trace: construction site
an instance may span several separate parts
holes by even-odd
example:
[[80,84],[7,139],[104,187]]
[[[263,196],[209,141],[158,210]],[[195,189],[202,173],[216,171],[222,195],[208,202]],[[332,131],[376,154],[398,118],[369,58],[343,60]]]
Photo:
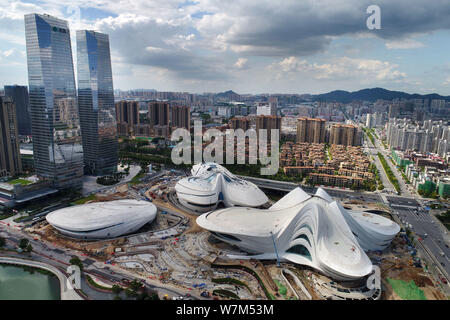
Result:
[[[188,291],[194,292],[206,298],[229,299],[320,300],[324,299],[343,300],[348,299],[389,300],[422,298],[432,300],[447,299],[433,282],[426,271],[426,267],[417,255],[411,253],[412,244],[408,242],[406,235],[402,232],[396,236],[390,247],[382,252],[369,252],[368,256],[381,271],[381,289],[367,289],[365,279],[355,283],[338,283],[312,269],[291,263],[282,263],[278,266],[276,261],[236,260],[228,257],[233,254],[245,254],[235,247],[217,239],[196,224],[197,215],[182,209],[172,200],[175,195],[173,189],[180,176],[170,171],[132,186],[124,185],[106,190],[87,198],[84,203],[130,198],[151,201],[158,209],[156,219],[133,234],[113,239],[98,241],[84,241],[68,238],[60,234],[43,220],[26,230],[39,240],[51,243],[55,246],[76,250],[97,261],[118,266],[134,274]],[[356,200],[342,201],[344,208],[375,213],[390,217],[387,207],[379,203],[366,203]]]

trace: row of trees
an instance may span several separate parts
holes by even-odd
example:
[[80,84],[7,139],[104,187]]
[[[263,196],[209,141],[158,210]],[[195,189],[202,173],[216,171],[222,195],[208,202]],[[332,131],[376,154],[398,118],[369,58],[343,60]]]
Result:
[[112,286],[112,292],[116,295],[115,297],[116,301],[121,299],[120,295],[124,290],[126,298],[133,298],[137,300],[159,300],[159,297],[156,292],[146,289],[144,285],[140,282],[135,279],[131,282],[130,282],[129,286],[125,289],[120,286],[116,284]]
[[[23,238],[19,240],[19,245],[18,245],[21,250],[25,252],[31,252],[33,249],[31,244],[30,244],[28,239],[24,238]],[[5,247],[6,243],[6,239],[2,237],[0,237],[0,248],[1,248]]]
[[370,141],[371,141],[374,146],[375,146],[375,143],[374,138],[371,133],[368,129],[363,127],[363,130],[368,137]]
[[385,171],[388,178],[393,185],[397,192],[400,194],[401,190],[400,186],[398,181],[387,162],[383,155],[379,152],[377,153],[378,157]]

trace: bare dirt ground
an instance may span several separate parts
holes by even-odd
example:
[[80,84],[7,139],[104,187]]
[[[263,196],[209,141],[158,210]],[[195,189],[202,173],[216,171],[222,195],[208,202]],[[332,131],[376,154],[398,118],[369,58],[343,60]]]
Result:
[[408,282],[413,280],[418,287],[423,290],[427,299],[432,300],[448,300],[445,296],[434,283],[428,274],[424,272],[423,268],[415,267],[412,262],[412,259],[408,252],[407,247],[400,239],[398,236],[392,242],[391,246],[387,250],[382,256],[383,260],[380,266],[383,288],[384,289],[382,299],[393,300],[402,300],[392,289],[391,285],[387,282],[387,278],[402,280]]

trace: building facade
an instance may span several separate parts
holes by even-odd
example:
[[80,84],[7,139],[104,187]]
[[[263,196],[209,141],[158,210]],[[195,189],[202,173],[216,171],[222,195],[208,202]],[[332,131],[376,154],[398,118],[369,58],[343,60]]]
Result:
[[16,110],[18,129],[18,135],[31,135],[31,125],[29,105],[29,101],[28,88],[25,86],[13,85],[11,86],[4,86],[5,96],[11,98],[15,104]]
[[241,129],[244,131],[248,131],[246,130],[250,129],[250,121],[248,118],[242,117],[237,117],[230,119],[230,125],[231,129],[235,130],[237,129]]
[[[261,115],[256,118],[256,129],[258,137],[260,133],[260,129],[264,129],[267,130],[267,137],[268,141],[271,141],[271,130],[277,130],[281,131],[281,117],[277,116],[267,116]],[[279,135],[281,136],[280,132]]]
[[303,142],[316,143],[325,143],[325,126],[326,122],[324,119],[314,118],[310,118],[302,117],[297,119],[297,133],[296,142],[299,143]]
[[36,173],[43,178],[51,180],[57,188],[81,187],[83,171],[83,152],[72,55],[70,33],[67,21],[47,15],[33,14],[26,14],[25,19],[26,45],[29,85],[30,110],[33,138],[33,153]]
[[171,127],[174,128],[184,128],[188,130],[190,129],[190,107],[186,106],[173,106],[171,109]]
[[140,122],[139,115],[139,103],[136,101],[120,101],[115,104],[116,111],[117,129],[119,136],[128,136],[134,133],[134,129],[137,124],[138,126]]
[[357,146],[361,145],[361,133],[358,127],[353,125],[336,124],[331,127],[330,131],[330,135],[329,144],[341,145],[352,146]]
[[170,103],[166,102],[154,101],[156,102],[150,102],[148,108],[149,106],[149,112],[150,122],[152,126],[158,125],[161,126],[168,126],[169,124],[170,110],[169,104]]
[[11,98],[4,98],[0,97],[0,177],[9,176],[14,176],[22,172],[18,134],[18,127],[16,113],[16,108]]
[[77,61],[78,89],[78,98],[80,118],[84,155],[84,170],[87,174],[102,175],[114,173],[117,169],[118,155],[118,151],[117,128],[111,64],[109,39],[108,35],[93,31],[87,30],[79,30],[76,35],[77,37]]
[[149,110],[150,126],[153,131],[155,136],[162,137],[168,137],[170,133],[170,128],[169,124],[170,116],[170,106],[168,102],[154,101],[155,102],[150,102],[148,106]]

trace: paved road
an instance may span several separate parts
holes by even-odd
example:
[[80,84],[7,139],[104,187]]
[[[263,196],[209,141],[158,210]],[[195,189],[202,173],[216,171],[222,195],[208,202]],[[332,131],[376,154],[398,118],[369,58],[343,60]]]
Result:
[[394,187],[388,178],[384,169],[378,157],[378,149],[367,147],[366,152],[373,157],[375,165],[380,173],[380,177],[383,184],[385,190],[389,192],[396,192]]
[[[310,194],[314,194],[317,190],[317,187],[306,186],[295,183],[289,182],[283,182],[274,180],[259,178],[244,176],[238,176],[255,184],[259,187],[263,189],[275,190],[280,191],[289,192],[299,186],[306,192]],[[342,199],[350,198],[351,199],[357,199],[369,202],[380,202],[383,200],[378,193],[360,192],[356,192],[352,190],[345,190],[337,188],[322,187],[330,196]]]
[[[379,149],[368,138],[366,134],[363,135],[366,137],[365,142],[364,150],[367,154],[372,156],[374,160],[374,162],[377,168],[380,173],[380,177],[385,189],[384,190],[391,192],[395,192],[395,188],[392,184],[388,178],[380,161],[378,157],[378,153]],[[377,142],[377,140],[374,136],[374,141]]]
[[[423,238],[421,242],[434,257],[438,265],[437,266],[448,279],[450,274],[450,262],[449,258],[450,252],[448,240],[448,236],[443,233],[436,218],[433,217],[420,207],[416,200],[415,203],[406,203],[406,201],[399,203],[397,201],[391,204],[391,208],[398,213],[398,216],[403,224],[407,223],[412,226],[412,230],[418,237]],[[419,208],[419,210],[414,209],[414,207]],[[387,199],[391,202],[393,199]],[[444,252],[444,256],[440,255]],[[410,199],[408,202],[412,202]]]
[[83,180],[82,195],[85,196],[105,190],[111,189],[118,186],[125,184],[132,180],[134,176],[135,176],[140,172],[141,168],[139,165],[130,165],[130,170],[128,175],[121,181],[114,185],[110,186],[103,186],[96,183],[96,181],[97,177],[93,176],[86,176],[88,175],[83,176]]
[[415,196],[409,191],[408,187],[404,181],[402,176],[399,172],[396,167],[391,161],[388,157],[391,157],[390,152],[389,150],[385,150],[380,141],[375,137],[374,138],[375,144],[375,148],[374,152],[378,153],[379,151],[385,157],[386,161],[397,179],[399,183],[402,195],[405,196],[410,197]]

